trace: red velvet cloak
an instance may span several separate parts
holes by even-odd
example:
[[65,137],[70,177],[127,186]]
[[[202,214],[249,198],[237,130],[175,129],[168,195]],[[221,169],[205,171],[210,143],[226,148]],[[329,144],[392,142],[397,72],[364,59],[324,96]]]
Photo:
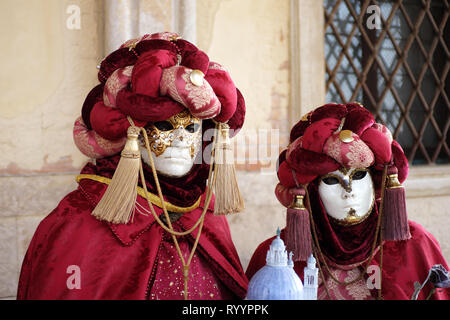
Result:
[[[17,299],[148,299],[150,294],[150,283],[155,273],[159,250],[164,232],[151,215],[147,216],[136,213],[133,221],[126,225],[115,225],[97,220],[90,214],[106,189],[106,184],[85,179],[79,182],[79,187],[64,198],[59,204],[39,225],[32,239],[24,259],[19,281]],[[248,282],[243,270],[237,253],[232,241],[227,221],[224,216],[214,216],[212,212],[214,200],[212,200],[206,216],[202,233],[196,253],[207,263],[215,276],[234,298],[245,298]],[[186,230],[192,227],[201,215],[204,198],[203,194],[200,206],[177,220],[178,228]],[[73,265],[79,267],[81,278],[81,289],[69,289],[67,283],[69,276],[68,267]],[[196,230],[185,238],[189,243],[193,244]],[[146,200],[138,196],[138,202],[149,210]],[[161,209],[154,206],[158,215],[162,213]]]
[[[436,264],[442,264],[448,271],[448,266],[442,255],[440,247],[436,239],[420,225],[409,220],[411,239],[403,241],[385,241],[383,247],[382,290],[382,295],[385,300],[409,300],[413,294],[415,281],[422,283],[426,278],[431,267]],[[253,255],[246,271],[247,278],[251,280],[252,276],[262,267],[265,265],[266,254],[269,249],[271,243],[275,237],[273,237],[261,243],[256,250]],[[438,289],[429,299],[450,300],[450,289]],[[305,266],[305,262],[299,261],[294,263],[294,269],[303,282],[303,270]],[[422,300],[426,298],[432,289],[432,284],[428,283],[422,290],[417,299]],[[373,259],[370,265],[380,266],[380,254],[378,250]],[[370,290],[373,299],[377,297],[377,289]],[[285,234],[284,228],[281,233],[281,237],[284,241]],[[358,267],[362,271],[365,263]],[[322,267],[324,274],[326,274],[326,269]]]

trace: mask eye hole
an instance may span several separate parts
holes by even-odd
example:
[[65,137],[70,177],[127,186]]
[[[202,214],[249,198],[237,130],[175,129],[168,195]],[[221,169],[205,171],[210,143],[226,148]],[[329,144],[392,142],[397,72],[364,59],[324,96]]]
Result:
[[321,180],[323,181],[323,182],[328,185],[335,185],[339,183],[339,180],[337,178],[333,177],[327,177]]
[[189,125],[184,129],[190,133],[193,133],[198,131],[200,126],[200,125],[196,123],[193,123]]
[[353,174],[352,179],[355,180],[360,180],[364,178],[367,174],[367,171],[366,171],[360,170],[362,171],[358,171]]
[[159,121],[152,124],[159,130],[162,131],[168,131],[173,129],[173,127],[171,123],[167,121]]

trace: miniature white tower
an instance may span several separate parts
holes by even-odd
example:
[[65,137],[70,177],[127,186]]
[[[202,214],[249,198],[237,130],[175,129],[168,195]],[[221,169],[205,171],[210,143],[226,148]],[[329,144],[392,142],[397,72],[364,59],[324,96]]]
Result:
[[307,261],[307,265],[304,269],[304,281],[303,296],[303,300],[317,300],[318,282],[318,269],[316,266],[316,260],[311,253]]

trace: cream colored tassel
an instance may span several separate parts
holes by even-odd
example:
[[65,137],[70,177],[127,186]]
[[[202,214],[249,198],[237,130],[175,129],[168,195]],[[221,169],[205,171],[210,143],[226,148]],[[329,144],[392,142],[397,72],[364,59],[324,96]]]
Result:
[[134,213],[137,194],[137,187],[139,174],[139,170],[141,163],[138,139],[140,128],[133,126],[129,126],[127,133],[127,141],[124,148],[121,153],[121,158],[110,183],[105,193],[91,214],[98,219],[107,221],[113,223],[120,223],[127,224]]
[[221,215],[240,212],[244,209],[244,202],[239,189],[236,177],[234,162],[234,153],[230,142],[229,133],[229,126],[224,123],[218,123],[216,127],[218,130],[217,145],[214,156],[216,181],[215,184],[215,196],[214,215]]

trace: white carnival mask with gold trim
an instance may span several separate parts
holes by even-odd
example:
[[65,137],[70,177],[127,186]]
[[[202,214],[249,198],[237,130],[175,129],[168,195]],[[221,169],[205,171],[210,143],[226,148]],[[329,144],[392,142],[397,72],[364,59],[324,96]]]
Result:
[[[181,177],[187,174],[193,166],[196,158],[201,149],[202,135],[202,120],[195,117],[186,110],[164,121],[161,121],[149,124],[146,129],[148,135],[150,148],[156,171],[160,174],[172,177]],[[145,163],[150,166],[150,160],[144,144],[141,141],[140,145],[142,158]]]
[[337,223],[343,225],[354,225],[359,223],[366,219],[370,214],[373,208],[375,197],[373,182],[370,173],[367,169],[341,168],[321,177],[318,191],[323,204],[328,215]]

